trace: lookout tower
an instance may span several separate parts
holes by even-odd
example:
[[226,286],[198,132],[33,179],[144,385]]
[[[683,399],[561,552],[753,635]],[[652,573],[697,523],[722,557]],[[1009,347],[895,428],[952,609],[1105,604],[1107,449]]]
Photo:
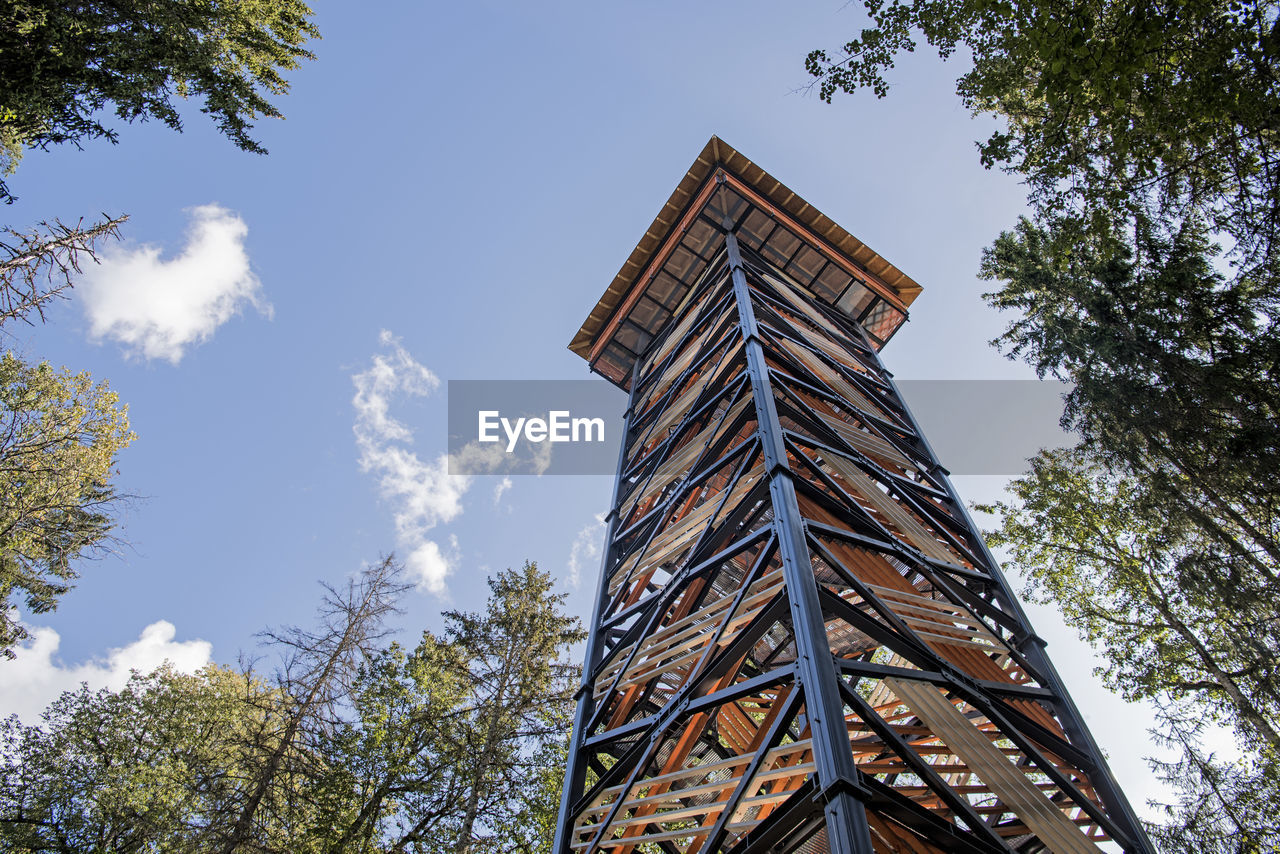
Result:
[[1109,849],[1148,854],[1152,849],[1017,601],[880,359],[880,351],[906,319],[921,286],[728,145],[712,137],[569,346],[597,372],[630,393],[630,401],[560,812],[555,853],[937,852],[1085,854]]

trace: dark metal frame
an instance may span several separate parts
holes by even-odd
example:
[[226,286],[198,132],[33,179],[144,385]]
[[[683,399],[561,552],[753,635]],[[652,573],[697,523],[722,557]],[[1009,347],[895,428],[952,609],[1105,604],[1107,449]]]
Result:
[[1152,848],[996,563],[861,326],[789,280],[785,272],[740,244],[736,234],[742,215],[722,223],[724,242],[633,369],[623,442],[561,803],[555,854],[602,850],[628,854],[639,846],[671,852],[791,850],[821,838],[832,853],[869,854],[899,843],[916,851],[1029,852],[1048,850],[1013,807],[949,740],[888,689],[895,679],[931,685],[1052,800],[1063,826],[1084,827],[1077,844],[1112,838],[1128,853],[1151,854]]

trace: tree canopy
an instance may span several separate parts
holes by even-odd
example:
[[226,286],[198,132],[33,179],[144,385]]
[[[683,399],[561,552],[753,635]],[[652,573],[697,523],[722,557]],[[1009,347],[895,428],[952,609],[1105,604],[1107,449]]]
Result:
[[6,352],[0,356],[0,652],[11,654],[10,647],[27,635],[10,608],[17,596],[31,615],[52,610],[78,574],[73,561],[100,551],[110,543],[111,509],[119,500],[110,484],[117,453],[133,441],[125,408],[105,383],[95,384],[88,374],[56,369],[46,362],[31,365]]
[[[11,647],[27,635],[11,608],[21,602],[32,615],[52,610],[78,574],[74,561],[101,552],[112,543],[113,512],[122,498],[111,484],[117,454],[133,441],[126,410],[105,382],[95,384],[86,372],[74,373],[45,363],[33,364],[9,351],[0,356],[0,655],[11,655]],[[5,229],[0,240],[0,333],[9,322],[43,320],[48,303],[64,295],[84,259],[95,260],[95,241],[115,236],[122,217],[87,228],[54,223],[26,232]]]
[[1231,549],[1261,577],[1274,582],[1280,555],[1280,392],[1280,330],[1276,324],[1279,296],[1250,276],[1229,287],[1213,263],[1212,247],[1197,223],[1181,223],[1172,234],[1144,222],[1132,240],[1113,232],[1097,236],[1058,222],[1047,228],[1023,220],[1014,231],[1001,235],[984,255],[982,275],[1003,282],[1002,290],[986,296],[994,306],[1017,314],[997,343],[1009,357],[1021,357],[1040,373],[1075,384],[1066,400],[1065,425],[1079,432],[1086,447],[1115,470],[1141,476],[1147,487],[1218,542]]
[[41,726],[23,726],[14,716],[0,724],[0,847],[13,852],[124,852],[213,850],[218,832],[239,804],[244,781],[253,776],[252,754],[243,749],[270,732],[270,718],[287,710],[283,696],[262,681],[231,669],[210,666],[192,675],[181,674],[166,667],[147,675],[135,673],[120,691],[91,691],[86,687],[65,693],[45,711]]
[[1264,270],[1274,286],[1280,222],[1280,6],[1273,0],[1158,0],[1140,3],[1111,0],[1085,4],[1055,0],[863,0],[872,23],[838,52],[812,50],[805,63],[824,100],[867,87],[883,98],[890,89],[886,73],[901,54],[915,51],[921,38],[945,58],[959,52],[972,58],[972,67],[957,79],[957,93],[968,109],[996,114],[1005,125],[978,146],[983,164],[1001,166],[1024,179],[1039,210],[1049,213],[1075,212],[1097,226],[1141,212],[1150,217],[1204,215],[1212,231],[1229,235],[1241,270],[1255,275]]
[[[1008,548],[1011,563],[1023,573],[1028,598],[1061,607],[1065,620],[1099,651],[1106,664],[1099,670],[1106,684],[1130,700],[1149,700],[1157,705],[1162,739],[1180,752],[1180,759],[1162,764],[1156,769],[1178,790],[1179,802],[1168,807],[1171,822],[1159,833],[1168,850],[1261,852],[1280,844],[1280,835],[1271,819],[1280,786],[1280,634],[1272,581],[1256,572],[1236,550],[1205,531],[1140,477],[1115,475],[1086,450],[1042,452],[1033,462],[1030,473],[1011,484],[1014,501],[978,509],[1002,514],[1001,527],[987,536],[992,546]],[[1214,723],[1231,727],[1244,751],[1241,759],[1228,763],[1206,755],[1198,742],[1204,728]],[[1213,847],[1230,839],[1230,847]]]
[[[88,2],[72,3],[37,0],[0,0],[0,175],[12,174],[24,150],[68,143],[78,146],[97,137],[115,142],[118,132],[108,123],[107,112],[123,122],[154,119],[181,131],[182,117],[174,98],[195,98],[225,136],[241,149],[262,153],[266,151],[251,133],[258,117],[282,117],[268,97],[288,92],[289,84],[284,74],[313,56],[305,44],[319,35],[309,6],[299,0],[239,0],[229,3],[206,0],[151,0],[145,3]],[[9,195],[0,181],[0,199]]]
[[274,676],[264,677],[245,664],[235,668],[211,666],[188,676],[166,668],[149,675],[136,674],[121,691],[69,691],[48,708],[39,726],[11,718],[0,727],[0,850],[23,852],[251,851],[302,854],[432,854],[442,851],[550,852],[577,669],[565,661],[569,645],[582,637],[576,621],[561,614],[564,596],[552,592],[551,578],[531,564],[493,577],[489,602],[482,613],[448,612],[440,635],[426,631],[412,652],[388,640],[388,619],[403,588],[399,563],[389,558],[367,568],[345,588],[327,589],[314,627],[266,633],[281,662]]

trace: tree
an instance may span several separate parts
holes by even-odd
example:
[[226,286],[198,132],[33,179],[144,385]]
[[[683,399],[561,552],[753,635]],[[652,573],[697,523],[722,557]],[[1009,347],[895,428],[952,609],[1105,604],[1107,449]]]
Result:
[[1174,700],[1196,699],[1219,719],[1236,726],[1280,757],[1280,622],[1267,593],[1271,582],[1252,573],[1243,559],[1152,496],[1138,478],[1114,476],[1083,450],[1043,452],[1033,459],[1030,474],[1013,481],[1009,491],[1019,501],[982,508],[1002,515],[1001,527],[988,538],[994,546],[1009,548],[1010,562],[1023,573],[1031,600],[1057,603],[1069,623],[1102,652],[1108,664],[1102,672],[1104,682],[1130,700],[1170,697]]
[[1019,313],[996,343],[1009,357],[1022,357],[1041,375],[1075,384],[1067,398],[1063,425],[1078,432],[1086,446],[1113,470],[1140,476],[1150,491],[1212,538],[1231,549],[1260,577],[1275,584],[1280,550],[1280,432],[1280,329],[1275,325],[1280,299],[1250,276],[1230,287],[1212,266],[1212,248],[1197,223],[1184,223],[1172,234],[1161,233],[1154,224],[1143,224],[1132,243],[1114,232],[1097,238],[1061,219],[1046,229],[1023,219],[1015,232],[1003,234],[984,255],[982,275],[1005,282],[1001,291],[986,296],[995,307]]
[[[447,637],[466,654],[471,701],[462,735],[470,760],[456,768],[467,794],[464,810],[451,850],[457,854],[489,849],[507,836],[503,850],[550,850],[546,818],[548,774],[558,781],[556,760],[569,726],[577,668],[563,660],[563,651],[585,637],[576,618],[567,617],[559,612],[566,595],[552,593],[552,578],[529,562],[521,570],[504,572],[489,581],[491,591],[486,615],[447,612]],[[529,847],[512,845],[511,834],[519,831],[535,838],[523,840]],[[550,797],[558,809],[558,784]]]
[[[1280,469],[1275,458],[1280,410],[1280,331],[1276,327],[1276,296],[1261,277],[1240,276],[1231,284],[1214,268],[1212,247],[1194,219],[1170,229],[1138,217],[1133,236],[1082,228],[1068,217],[1040,225],[1024,220],[984,254],[983,275],[1005,282],[988,300],[1019,315],[996,342],[1010,357],[1022,357],[1042,375],[1071,381],[1063,423],[1081,434],[1081,446],[1071,454],[1041,455],[1028,475],[1011,486],[1019,503],[991,507],[1005,515],[993,542],[1009,547],[1013,566],[1029,578],[1040,599],[1057,603],[1068,620],[1104,654],[1111,687],[1161,706],[1157,738],[1182,752],[1176,761],[1156,765],[1180,796],[1154,835],[1171,851],[1250,852],[1276,845],[1268,793],[1280,793],[1280,739],[1274,723],[1280,710],[1280,609],[1274,595],[1280,563]],[[1226,722],[1236,728],[1244,756],[1232,766],[1206,755],[1189,720]]]
[[30,614],[52,611],[78,574],[73,561],[103,552],[111,544],[112,512],[122,497],[109,485],[117,454],[135,438],[128,425],[127,410],[104,382],[95,385],[87,373],[73,374],[45,363],[29,365],[8,352],[0,356],[0,652],[11,657],[11,647],[28,635],[10,608],[18,596]]
[[1154,838],[1163,850],[1185,854],[1261,854],[1273,852],[1280,846],[1280,832],[1275,825],[1274,806],[1280,799],[1280,782],[1272,766],[1246,757],[1233,760],[1222,760],[1204,751],[1200,744],[1205,722],[1193,705],[1189,708],[1176,704],[1160,708],[1158,739],[1177,753],[1173,761],[1151,761],[1154,770],[1177,793],[1176,803],[1160,805],[1166,821],[1152,828]]
[[985,166],[1000,165],[1027,181],[1038,214],[1077,213],[1098,228],[1144,211],[1149,218],[1178,220],[1199,212],[1214,232],[1230,235],[1240,272],[1266,276],[1274,289],[1280,227],[1280,8],[1274,0],[1156,0],[1139,4],[1109,0],[1086,4],[1057,0],[863,0],[872,23],[837,54],[815,49],[805,61],[823,99],[868,87],[883,98],[890,87],[884,75],[901,53],[914,51],[921,37],[945,58],[960,50],[972,57],[972,68],[957,79],[957,93],[968,109],[996,114],[1005,124],[978,147]]
[[[1106,684],[1130,700],[1153,700],[1160,710],[1158,738],[1182,752],[1174,763],[1156,763],[1163,776],[1180,790],[1180,802],[1167,809],[1171,821],[1158,833],[1171,851],[1262,851],[1280,843],[1272,818],[1275,801],[1263,793],[1280,794],[1280,628],[1271,580],[1258,574],[1238,551],[1212,536],[1138,477],[1115,475],[1089,451],[1078,449],[1040,453],[1032,462],[1031,472],[1009,487],[1017,501],[978,508],[1002,515],[1000,529],[987,535],[992,545],[1009,549],[1010,562],[1026,578],[1025,596],[1054,605],[1108,663],[1099,670]],[[1198,738],[1206,723],[1228,724],[1236,733],[1245,755],[1233,768],[1204,755]]]
[[[11,647],[28,635],[11,610],[13,595],[21,597],[30,614],[51,611],[78,574],[72,562],[102,553],[112,543],[113,511],[125,499],[110,484],[117,454],[133,441],[125,408],[105,383],[94,385],[87,373],[72,374],[43,363],[32,365],[9,352],[0,357],[0,655],[12,657]],[[47,222],[28,232],[0,229],[0,331],[8,322],[42,320],[51,301],[64,297],[85,258],[96,262],[96,241],[115,236],[124,217],[109,219],[88,228]]]
[[565,660],[568,645],[581,637],[576,621],[559,613],[565,596],[552,594],[550,578],[530,564],[491,579],[492,594],[484,614],[448,613],[442,634],[427,632],[412,653],[393,643],[382,645],[384,616],[400,588],[400,566],[388,558],[324,599],[318,629],[268,634],[285,656],[274,679],[261,678],[248,666],[206,669],[189,677],[164,669],[150,675],[135,674],[122,691],[68,691],[46,711],[41,725],[24,726],[12,717],[0,727],[0,850],[20,852],[289,852],[293,854],[427,854],[445,850],[550,853],[576,669]]
[[377,653],[363,663],[351,700],[352,716],[326,738],[320,752],[327,757],[324,773],[314,783],[319,811],[317,824],[309,836],[318,841],[318,852],[369,852],[419,850],[422,841],[436,839],[457,812],[460,797],[450,772],[456,764],[468,761],[453,734],[462,717],[466,690],[457,651],[427,635],[417,649],[408,653],[396,643]]
[[1157,0],[1151,3],[979,0],[863,0],[872,23],[836,57],[814,50],[806,61],[824,99],[865,87],[886,96],[886,71],[921,38],[945,57],[963,50],[974,63],[956,85],[965,106],[1002,118],[1004,126],[979,146],[982,162],[1016,174],[1028,185],[1033,216],[1001,236],[984,255],[982,274],[1004,284],[986,300],[1017,315],[995,344],[1045,375],[1073,383],[1063,423],[1083,436],[1076,452],[1041,456],[1012,489],[1018,501],[991,508],[1006,515],[993,541],[1009,547],[1015,566],[1031,580],[1031,594],[1056,602],[1110,663],[1104,673],[1115,688],[1164,703],[1159,735],[1185,752],[1168,772],[1189,785],[1161,835],[1177,851],[1181,837],[1202,851],[1262,849],[1216,847],[1225,827],[1243,833],[1272,823],[1267,799],[1222,783],[1224,766],[1203,755],[1196,728],[1182,725],[1185,709],[1236,725],[1248,754],[1233,780],[1277,781],[1275,658],[1280,616],[1274,595],[1280,563],[1280,471],[1275,454],[1280,397],[1280,239],[1280,6],[1273,0]]
[[583,638],[577,620],[562,615],[563,594],[553,594],[551,577],[528,562],[521,570],[505,571],[490,580],[491,593],[484,613],[445,612],[446,627],[439,636],[427,631],[412,654],[395,647],[367,661],[352,701],[356,716],[336,731],[326,750],[330,775],[320,783],[328,805],[322,821],[329,829],[325,851],[416,852],[456,851],[549,852],[554,834],[577,668],[566,660],[567,647]]
[[237,671],[211,666],[188,676],[164,667],[149,675],[134,674],[121,690],[92,692],[86,687],[64,693],[44,714],[41,726],[23,726],[15,716],[0,724],[0,847],[7,851],[59,854],[207,850],[212,836],[241,798],[241,786],[252,774],[241,745],[263,728],[270,713],[279,711],[284,698],[268,685]]
[[42,726],[25,726],[11,716],[0,732],[0,849],[24,852],[115,852],[188,851],[283,852],[328,850],[328,828],[320,826],[314,781],[332,772],[332,757],[319,750],[342,721],[340,716],[361,662],[375,657],[397,594],[403,591],[398,563],[389,558],[365,569],[342,589],[326,587],[316,630],[290,628],[265,635],[282,650],[281,667],[273,679],[262,679],[247,665],[234,669],[211,667],[189,676],[163,668],[149,676],[135,673],[122,691],[68,691],[44,713]]
[[282,712],[268,716],[272,725],[246,747],[252,768],[238,814],[216,847],[227,854],[262,848],[273,826],[282,825],[296,831],[305,826],[311,804],[298,797],[300,785],[323,772],[324,757],[314,749],[329,733],[342,725],[342,709],[351,696],[363,663],[377,654],[379,642],[390,633],[384,621],[396,611],[396,599],[409,587],[402,582],[402,566],[391,555],[365,569],[342,589],[324,585],[325,593],[318,611],[317,629],[288,628],[264,633],[265,640],[282,651],[284,661],[275,679],[279,693],[286,699]]
[[[317,33],[310,8],[298,0],[169,0],[69,3],[46,0],[0,0],[0,200],[13,201],[3,177],[13,172],[24,150],[102,138],[116,142],[117,132],[103,122],[105,108],[126,122],[156,118],[177,131],[183,126],[174,98],[198,97],[223,134],[244,150],[266,153],[250,133],[257,116],[281,117],[267,97],[289,90],[283,74],[313,56],[304,46]],[[0,654],[11,655],[10,647],[26,635],[9,609],[11,593],[23,593],[32,613],[51,610],[76,574],[70,562],[106,545],[113,522],[109,512],[120,499],[107,480],[116,454],[132,440],[124,410],[104,384],[93,388],[85,374],[57,373],[45,363],[32,367],[8,353],[0,367],[3,403],[0,430]],[[50,300],[65,295],[84,255],[95,261],[95,240],[116,235],[123,216],[86,227],[44,223],[29,232],[0,229],[0,289],[0,323],[41,318]]]
[[[313,11],[301,0],[242,0],[232,3],[180,0],[155,0],[145,3],[71,3],[40,0],[0,0],[0,175],[12,174],[24,149],[69,143],[78,147],[96,137],[116,142],[117,131],[104,123],[103,109],[126,122],[155,119],[178,131],[183,121],[173,98],[196,97],[224,135],[244,151],[266,153],[250,133],[258,116],[282,117],[268,97],[289,91],[284,74],[314,56],[304,45],[320,35],[311,19]],[[0,180],[0,198],[10,198],[8,189]]]

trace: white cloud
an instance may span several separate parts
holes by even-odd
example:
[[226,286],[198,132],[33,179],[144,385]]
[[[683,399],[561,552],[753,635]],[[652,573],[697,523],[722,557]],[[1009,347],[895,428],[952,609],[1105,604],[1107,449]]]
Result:
[[512,488],[513,484],[512,480],[508,477],[504,476],[500,482],[495,486],[493,501],[495,507],[499,506],[503,495]]
[[449,522],[462,512],[462,498],[471,484],[470,477],[448,474],[448,456],[442,453],[433,462],[424,462],[406,445],[414,440],[412,430],[390,414],[392,402],[399,397],[426,396],[440,385],[438,377],[411,356],[390,332],[382,331],[379,342],[391,352],[374,355],[372,366],[352,376],[356,391],[352,403],[355,413],[354,431],[362,470],[376,474],[382,495],[393,504],[398,544],[407,555],[406,566],[421,588],[442,594],[452,565],[438,545],[427,537],[428,533],[439,524]]
[[96,341],[107,337],[123,345],[127,353],[148,359],[163,358],[177,365],[187,347],[209,340],[216,329],[249,304],[270,317],[271,307],[262,298],[260,281],[252,271],[244,244],[249,229],[239,216],[215,203],[191,208],[186,244],[177,256],[163,260],[159,246],[143,245],[134,249],[116,249],[103,252],[102,264],[88,266],[77,286],[90,326],[90,337]]
[[445,589],[445,580],[450,571],[449,563],[436,542],[427,540],[409,552],[405,562],[410,578],[416,579],[419,586],[433,593],[442,593]]
[[500,444],[482,443],[474,439],[452,453],[450,457],[450,465],[453,470],[469,474],[484,474],[493,472],[511,462]]
[[16,657],[10,661],[0,661],[0,718],[16,713],[28,725],[38,722],[40,713],[64,691],[76,689],[83,681],[93,690],[104,688],[118,690],[124,686],[133,670],[149,673],[168,660],[177,671],[192,673],[210,663],[212,646],[204,640],[174,641],[176,630],[173,624],[161,619],[145,627],[137,639],[124,647],[109,650],[106,657],[67,667],[54,658],[61,641],[56,630],[45,627],[31,627],[29,641],[15,650]]
[[553,445],[551,442],[542,442],[537,445],[532,459],[535,475],[542,476],[550,468]]
[[412,440],[412,430],[389,415],[390,398],[400,392],[408,396],[425,396],[438,388],[440,381],[430,370],[416,361],[403,347],[395,336],[385,329],[379,334],[379,343],[392,349],[390,355],[375,354],[371,368],[353,376],[356,392],[353,402],[357,418],[356,429],[358,438],[365,437],[386,442]]
[[470,484],[469,477],[448,474],[447,457],[442,454],[432,462],[424,462],[412,451],[402,447],[378,443],[361,443],[359,462],[362,470],[376,472],[382,493],[394,506],[394,518],[398,537],[403,541],[411,541],[419,534],[424,534],[441,523],[451,521],[462,512],[461,500]]
[[567,581],[570,586],[576,587],[580,584],[583,565],[592,561],[598,561],[601,555],[602,540],[605,533],[605,524],[606,514],[596,514],[593,522],[580,530],[572,544],[568,564],[569,573]]

